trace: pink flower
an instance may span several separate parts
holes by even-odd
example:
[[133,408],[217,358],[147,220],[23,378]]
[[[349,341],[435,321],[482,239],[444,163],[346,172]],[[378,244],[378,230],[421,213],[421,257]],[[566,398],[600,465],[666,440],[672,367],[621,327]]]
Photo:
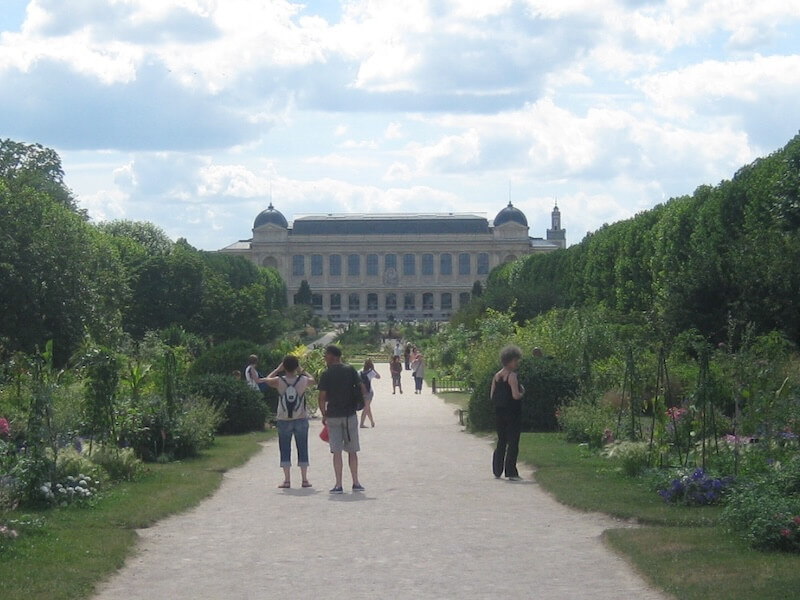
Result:
[[794,523],[800,525],[800,516],[795,516],[793,520]]
[[791,530],[787,529],[783,529],[780,531],[780,535],[784,537],[790,537],[792,533]]
[[0,418],[0,435],[8,435],[10,431],[9,423],[7,419],[5,418]]

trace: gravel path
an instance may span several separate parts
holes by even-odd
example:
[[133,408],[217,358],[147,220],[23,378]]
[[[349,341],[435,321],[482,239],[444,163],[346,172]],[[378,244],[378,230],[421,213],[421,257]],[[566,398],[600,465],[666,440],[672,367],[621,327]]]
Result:
[[299,469],[292,469],[292,490],[278,490],[282,477],[278,464],[277,441],[271,441],[243,467],[227,472],[220,490],[193,510],[140,531],[138,551],[115,576],[100,586],[96,599],[157,600],[171,598],[216,599],[320,598],[354,600],[364,598],[442,599],[529,598],[558,600],[634,598],[648,600],[669,598],[649,587],[625,562],[604,546],[599,537],[604,529],[625,525],[601,515],[580,513],[558,504],[537,486],[530,471],[522,470],[524,481],[517,483],[494,479],[491,470],[491,442],[463,432],[451,407],[432,395],[428,387],[415,396],[410,371],[403,371],[404,395],[392,395],[388,364],[379,364],[382,379],[375,381],[375,429],[361,429],[360,478],[367,492],[351,494],[349,474],[345,466],[345,495],[329,495],[334,480],[327,445],[318,439],[321,421],[312,421],[309,477],[315,487],[300,490]]

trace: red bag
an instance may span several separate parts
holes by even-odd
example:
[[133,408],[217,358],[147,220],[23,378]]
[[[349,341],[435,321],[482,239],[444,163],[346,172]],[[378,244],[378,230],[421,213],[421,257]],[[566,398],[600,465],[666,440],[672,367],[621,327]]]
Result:
[[319,435],[321,440],[325,442],[329,442],[329,433],[327,425],[324,425]]

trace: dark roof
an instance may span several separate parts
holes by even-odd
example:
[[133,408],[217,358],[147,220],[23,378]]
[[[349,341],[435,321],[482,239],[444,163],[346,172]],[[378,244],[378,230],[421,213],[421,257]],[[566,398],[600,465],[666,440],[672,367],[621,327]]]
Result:
[[288,228],[288,222],[282,213],[274,209],[274,208],[271,202],[269,207],[257,216],[254,222],[253,229],[257,228],[268,223],[276,225],[283,228]]
[[515,222],[524,226],[528,227],[527,219],[522,211],[514,207],[509,200],[508,206],[502,209],[497,215],[494,220],[493,225],[498,226],[510,222]]
[[406,214],[402,215],[348,215],[325,215],[300,217],[294,220],[291,233],[295,235],[357,235],[416,234],[420,235],[461,234],[488,234],[490,230],[487,219],[476,215],[433,214],[423,215]]

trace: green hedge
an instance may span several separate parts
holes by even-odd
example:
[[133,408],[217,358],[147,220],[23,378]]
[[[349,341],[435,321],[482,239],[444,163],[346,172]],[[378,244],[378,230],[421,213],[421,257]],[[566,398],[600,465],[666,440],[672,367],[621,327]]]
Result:
[[[577,392],[579,385],[578,378],[556,360],[548,357],[523,357],[518,372],[520,381],[527,391],[522,400],[522,431],[539,432],[557,431],[556,408],[570,400]],[[498,364],[490,368],[483,366],[481,372],[474,372],[475,382],[474,389],[469,402],[469,416],[471,427],[475,430],[482,431],[495,429],[495,412],[489,395],[492,376],[499,368]]]

